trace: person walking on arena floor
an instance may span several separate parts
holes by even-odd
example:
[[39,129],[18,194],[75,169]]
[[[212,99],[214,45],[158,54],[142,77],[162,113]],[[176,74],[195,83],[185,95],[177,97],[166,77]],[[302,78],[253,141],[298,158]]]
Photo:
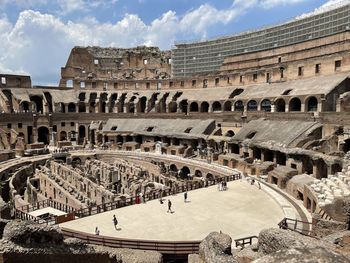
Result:
[[173,213],[172,209],[171,211],[172,204],[170,200],[168,200],[168,212],[167,210],[168,214],[170,210],[170,213]]
[[186,204],[187,200],[188,194],[186,190],[184,193],[184,201]]
[[117,230],[118,221],[115,215],[113,217],[113,221],[115,229]]

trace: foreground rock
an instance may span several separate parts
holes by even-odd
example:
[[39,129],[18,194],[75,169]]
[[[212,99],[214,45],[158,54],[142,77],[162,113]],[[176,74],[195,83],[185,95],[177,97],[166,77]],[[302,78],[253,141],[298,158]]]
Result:
[[68,239],[64,240],[64,236],[58,227],[35,225],[23,222],[18,222],[14,221],[7,224],[4,229],[3,237],[0,241],[0,253],[3,257],[5,263],[54,263],[58,262],[73,263],[138,263],[162,263],[162,255],[154,251],[148,251],[124,249],[116,249],[93,245],[89,245],[77,239]]
[[199,247],[199,255],[189,255],[189,263],[199,263],[203,262],[208,263],[237,263],[235,258],[231,252],[231,247],[232,241],[231,237],[225,234],[216,232],[212,232],[202,241]]
[[295,263],[299,262],[310,263],[318,263],[316,262],[325,263],[349,263],[350,259],[329,249],[319,247],[317,248],[295,248],[279,250],[279,251],[263,257],[252,262],[255,263]]
[[329,248],[334,250],[337,248],[333,244],[325,241],[316,239],[311,237],[304,236],[295,232],[279,229],[275,229],[271,228],[271,229],[262,230],[259,235],[258,240],[258,251],[264,254],[268,254],[276,252],[283,249],[298,248],[313,248],[320,247]]

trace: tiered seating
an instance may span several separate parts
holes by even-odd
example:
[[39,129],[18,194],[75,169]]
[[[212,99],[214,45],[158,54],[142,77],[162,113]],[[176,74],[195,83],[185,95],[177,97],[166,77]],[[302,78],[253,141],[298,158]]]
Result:
[[315,179],[311,187],[314,192],[315,192],[318,199],[318,205],[321,207],[328,204],[331,204],[336,197],[345,197],[350,196],[350,165],[347,170],[343,169],[342,172],[339,172],[334,175],[328,175],[328,178],[322,178],[321,180]]

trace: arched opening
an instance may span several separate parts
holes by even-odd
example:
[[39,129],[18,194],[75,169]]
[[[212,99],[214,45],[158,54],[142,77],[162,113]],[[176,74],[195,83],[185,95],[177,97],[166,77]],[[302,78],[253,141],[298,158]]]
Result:
[[67,139],[67,135],[66,131],[61,131],[60,134],[60,141],[66,141]]
[[180,110],[182,113],[186,113],[187,115],[188,104],[187,100],[182,100],[179,104]]
[[196,102],[192,102],[190,105],[190,112],[198,112],[199,108],[198,110],[198,103]]
[[289,103],[289,111],[294,112],[302,111],[301,110],[301,102],[299,98],[295,97],[296,98],[292,98]]
[[310,112],[316,112],[318,109],[318,99],[317,101],[316,97],[311,97],[309,98],[308,99],[306,104],[307,106],[307,111]]
[[253,150],[253,158],[256,159],[261,160],[261,156],[262,152],[260,148],[254,147]]
[[232,109],[232,102],[230,101],[226,101],[224,104],[224,111],[231,111]]
[[249,101],[248,102],[247,107],[247,111],[257,111],[257,102],[255,100],[251,100]]
[[175,164],[171,164],[169,167],[169,170],[173,172],[177,172],[178,170],[177,166]]
[[275,108],[276,112],[285,112],[285,102],[284,100],[280,98],[281,99],[277,99],[275,102]]
[[79,102],[79,112],[86,112],[86,106],[85,102]]
[[100,93],[99,104],[99,112],[104,113],[106,113],[106,109],[108,98],[108,94],[106,93],[102,93],[101,95]]
[[131,98],[128,104],[128,112],[131,113],[135,113],[135,102],[136,96],[135,96],[131,97]]
[[133,141],[133,137],[129,135],[127,135],[126,138],[126,142],[132,142]]
[[194,177],[202,177],[202,172],[200,170],[196,170],[194,175],[196,176]]
[[171,113],[176,113],[177,111],[177,103],[174,101],[173,101],[169,103],[168,106],[168,111]]
[[303,156],[302,161],[302,172],[310,175],[313,174],[313,163],[311,159],[307,156]]
[[331,165],[331,174],[335,174],[342,171],[342,167],[339,163],[335,163]]
[[68,112],[76,112],[76,105],[73,103],[69,103],[68,106]]
[[116,138],[116,143],[123,143],[123,137],[121,135],[117,135]]
[[79,127],[79,144],[82,144],[83,143],[86,136],[86,130],[85,126],[81,125]]
[[209,173],[206,175],[206,179],[209,181],[214,181],[214,176],[210,173]]
[[316,161],[316,172],[315,176],[317,180],[318,179],[327,178],[328,174],[327,166],[325,162],[323,161],[325,160],[320,159]]
[[240,100],[238,101],[236,101],[234,105],[234,110],[236,111],[243,112],[244,110],[244,106],[242,101]]
[[34,112],[43,113],[43,102],[41,97],[37,96],[31,96],[30,99],[31,103],[32,101],[33,110]]
[[263,152],[263,158],[264,156],[263,161],[266,162],[273,162],[274,160],[274,154],[271,150],[265,149]]
[[119,96],[115,93],[110,96],[109,111],[110,113],[114,112],[115,104],[116,106],[116,101],[118,97]]
[[101,103],[100,101],[100,112],[102,113],[106,113],[106,108],[107,104],[106,101],[102,101]]
[[285,154],[280,152],[276,152],[276,163],[280,165],[286,165],[286,156]]
[[228,130],[225,135],[227,137],[232,137],[236,134],[231,130]]
[[147,99],[144,95],[139,101],[140,112],[143,113],[145,113],[146,109],[146,105]]
[[41,126],[43,127],[39,127],[37,133],[38,131],[38,142],[42,142],[46,145],[50,144],[49,143],[49,129],[47,127]]
[[200,112],[208,112],[209,110],[209,103],[207,102],[202,102],[200,108]]
[[346,153],[349,151],[350,151],[350,139],[345,139],[347,140],[344,140],[343,148],[343,152]]
[[97,95],[96,93],[92,93],[90,94],[89,103],[89,112],[91,113],[95,113],[96,111],[96,103]]
[[184,166],[181,170],[181,171],[180,175],[181,179],[188,179],[190,173],[190,169],[186,166]]
[[218,101],[214,101],[216,102],[213,102],[212,106],[213,112],[217,112],[222,111],[222,107],[220,102]]
[[271,101],[267,99],[264,99],[261,103],[261,110],[265,112],[271,112]]
[[30,106],[29,108],[29,102],[27,101],[22,101],[21,104],[21,108],[22,112],[29,112],[30,108],[29,110]]

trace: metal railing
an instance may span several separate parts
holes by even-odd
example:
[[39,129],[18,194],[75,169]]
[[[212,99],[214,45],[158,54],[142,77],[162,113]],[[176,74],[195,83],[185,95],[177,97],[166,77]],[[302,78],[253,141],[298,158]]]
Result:
[[77,238],[87,243],[92,244],[106,246],[114,248],[126,248],[130,249],[151,250],[157,251],[163,254],[180,255],[198,253],[199,249],[199,245],[201,241],[170,241],[148,240],[127,239],[123,238],[118,238],[95,235],[77,231],[73,231],[65,228],[61,228],[65,238]]
[[238,247],[243,248],[247,245],[251,245],[253,244],[253,240],[258,240],[258,237],[256,236],[251,236],[247,237],[233,240],[235,241],[235,245],[238,249]]
[[[89,216],[109,211],[123,207],[132,205],[137,203],[137,199],[136,196],[110,202],[92,206],[84,208],[78,210],[72,207],[58,202],[50,199],[45,200],[37,202],[33,205],[25,205],[15,209],[15,218],[40,224],[57,224],[55,216],[50,216],[46,218],[42,218],[33,216],[29,214],[30,212],[48,207],[51,207],[64,212],[69,213],[75,213],[75,219],[83,218]],[[222,181],[230,182],[240,178],[235,175],[231,175],[229,176],[221,177],[218,179],[202,181],[188,182],[182,185],[172,189],[168,189],[161,191],[155,191],[149,194],[144,194],[144,200],[148,201],[176,194],[207,187],[215,185]]]
[[[172,189],[168,189],[161,191],[155,191],[149,194],[145,194],[144,198],[146,202],[157,199],[176,194],[207,187],[215,185],[222,181],[230,182],[240,178],[235,175],[228,176],[222,177],[218,179],[204,181],[188,182],[185,184]],[[75,211],[75,215],[77,218],[81,218],[89,216],[94,215],[108,211],[131,205],[136,204],[137,199],[135,195],[135,197],[131,197],[120,200],[115,201],[93,206]]]
[[[290,230],[301,234],[304,235],[311,236],[311,231],[310,231],[312,224],[312,223],[295,219],[288,218],[284,218],[281,222],[278,223],[279,228],[282,229]],[[308,229],[307,230],[305,229],[305,225],[309,225]]]

